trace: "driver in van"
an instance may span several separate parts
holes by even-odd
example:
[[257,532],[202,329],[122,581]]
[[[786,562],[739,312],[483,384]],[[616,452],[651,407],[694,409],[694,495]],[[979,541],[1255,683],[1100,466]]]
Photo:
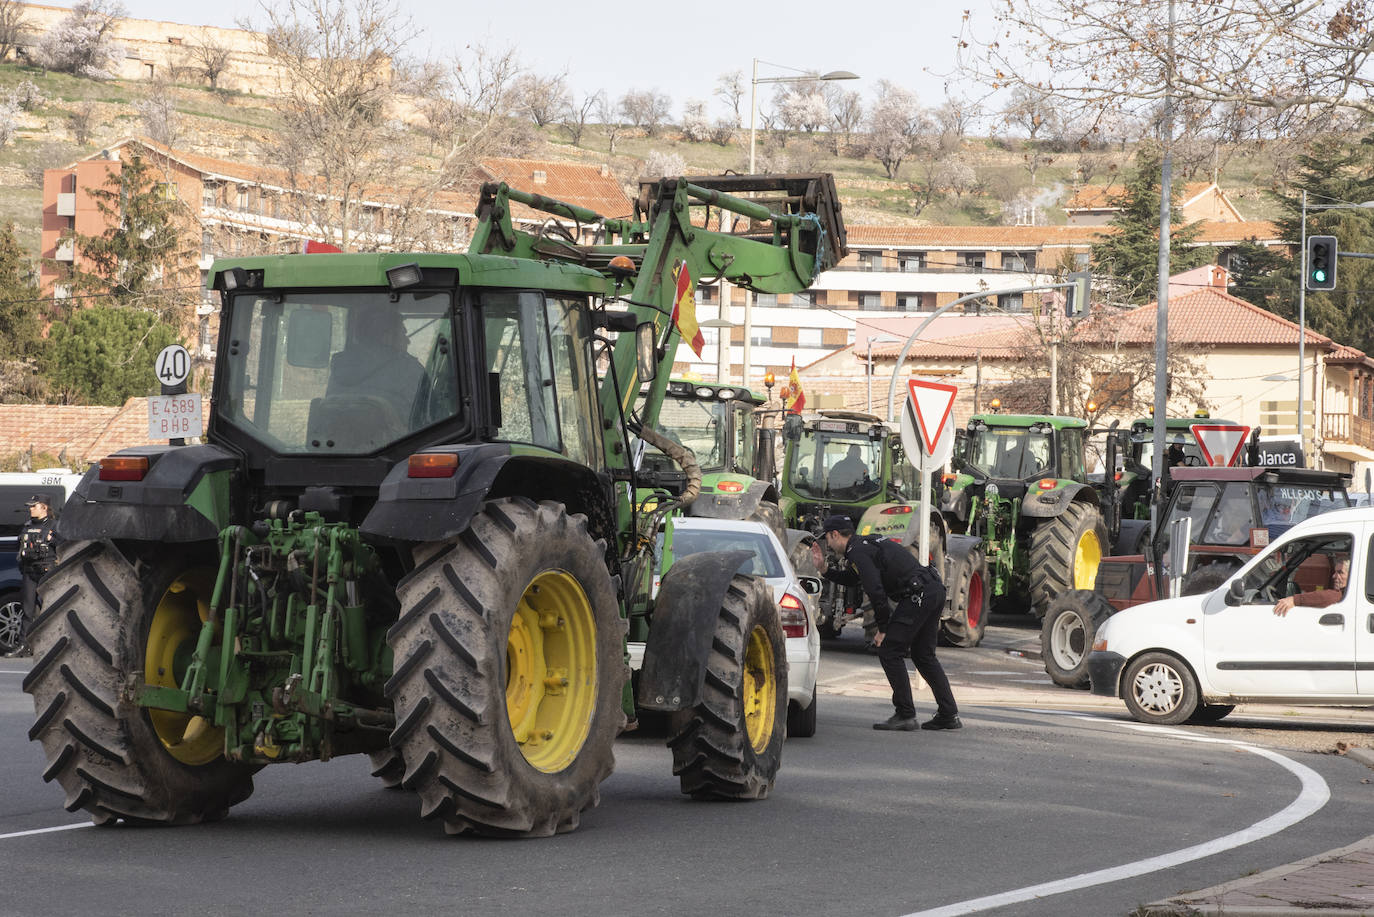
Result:
[[1344,596],[1348,582],[1350,567],[1349,556],[1335,557],[1332,567],[1330,587],[1324,589],[1300,593],[1282,598],[1274,605],[1273,613],[1277,616],[1285,616],[1294,606],[1321,608],[1327,607],[1341,600]]

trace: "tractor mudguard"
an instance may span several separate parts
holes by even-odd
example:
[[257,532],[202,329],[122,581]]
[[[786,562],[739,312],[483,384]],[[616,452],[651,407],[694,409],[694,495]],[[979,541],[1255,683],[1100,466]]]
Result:
[[226,449],[212,445],[170,446],[135,447],[117,452],[118,457],[141,456],[148,458],[149,468],[141,480],[101,481],[98,466],[87,472],[63,510],[57,525],[57,535],[65,541],[117,539],[180,543],[215,539],[221,530],[232,522],[232,509],[240,480],[238,456]]
[[939,508],[941,513],[951,515],[961,523],[968,521],[970,508],[970,496],[965,488],[954,489],[946,488],[939,496]]
[[1021,514],[1026,517],[1051,518],[1062,515],[1069,504],[1076,501],[1088,503],[1097,508],[1100,504],[1096,489],[1090,484],[1074,482],[1063,482],[1061,486],[1054,490],[1045,492],[1033,497],[1027,496],[1021,504]]
[[434,453],[452,452],[458,455],[458,467],[451,477],[410,477],[407,461],[393,467],[381,484],[377,501],[359,528],[365,535],[410,542],[431,542],[449,539],[467,530],[475,513],[489,497],[517,493],[538,501],[547,499],[565,503],[571,512],[586,512],[600,488],[595,473],[554,453],[499,444],[485,444],[474,446],[446,446],[425,450]]
[[786,547],[790,557],[799,545],[803,542],[813,543],[819,541],[815,534],[805,529],[788,528],[786,531]]
[[[714,492],[707,492],[704,485],[703,491],[691,505],[688,515],[699,517],[727,519],[747,519],[758,507],[765,498],[771,498],[771,502],[777,502],[777,494],[768,482],[753,480],[746,489],[735,493],[721,492],[718,488],[719,481],[713,481],[710,486],[716,488]],[[729,480],[739,477],[737,475],[712,476]]]
[[656,600],[639,678],[638,706],[651,711],[672,712],[693,707],[699,700],[706,672],[706,663],[728,587],[743,562],[751,556],[747,550],[692,554],[674,562],[662,581]]

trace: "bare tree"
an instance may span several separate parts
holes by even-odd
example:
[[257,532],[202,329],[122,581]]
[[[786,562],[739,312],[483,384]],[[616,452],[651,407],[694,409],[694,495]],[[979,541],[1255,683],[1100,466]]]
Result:
[[896,179],[902,162],[919,149],[929,145],[932,124],[919,106],[913,93],[886,80],[881,80],[878,85],[878,96],[869,115],[868,153],[882,164],[889,178]]
[[513,81],[512,92],[517,110],[527,116],[537,127],[542,128],[554,122],[563,115],[571,103],[571,96],[566,84],[566,76],[562,74],[546,77],[530,73],[522,73]]
[[20,106],[13,100],[0,100],[0,147],[6,146],[14,137],[19,127]]
[[9,99],[24,111],[32,111],[46,102],[46,97],[34,82],[26,79],[20,82],[9,94]]
[[68,114],[68,122],[75,141],[80,147],[90,143],[96,110],[95,103],[87,100],[76,105]]
[[515,81],[524,72],[514,48],[480,45],[472,45],[456,60],[441,81],[441,94],[451,101],[456,120],[442,168],[442,180],[447,183],[461,182],[468,178],[484,157],[521,152],[533,145],[532,127],[519,119]]
[[143,130],[146,136],[168,147],[176,147],[178,136],[178,119],[170,81],[165,75],[159,75],[149,82],[149,95],[135,103],[135,108],[139,113]]
[[964,158],[959,156],[941,158],[935,172],[935,181],[939,187],[952,192],[957,200],[962,199],[963,195],[976,190],[980,185],[978,175],[972,164]]
[[599,91],[592,94],[584,96],[580,105],[569,105],[565,110],[560,124],[568,134],[574,146],[580,146],[590,117],[597,107],[604,94]]
[[671,110],[671,98],[658,90],[629,90],[621,99],[619,103],[620,110],[632,126],[643,129],[647,137],[653,138],[664,125]]
[[706,103],[699,100],[689,100],[685,105],[681,126],[685,137],[694,142],[700,142],[712,139],[713,129],[706,111]]
[[739,70],[735,70],[718,76],[715,91],[715,96],[725,102],[733,114],[735,126],[743,126],[742,117],[740,109],[743,96],[745,92],[743,73]]
[[24,18],[26,7],[20,0],[0,0],[0,60],[5,60],[19,48],[26,31],[26,24]]
[[220,76],[228,69],[231,59],[230,49],[210,30],[202,28],[198,33],[196,43],[191,45],[188,52],[195,71],[206,79],[211,89],[217,89]]
[[974,124],[983,114],[981,103],[958,96],[950,96],[935,110],[934,117],[940,129],[940,145],[942,149],[949,150],[958,148]]
[[124,55],[124,48],[114,41],[112,32],[116,21],[125,15],[125,8],[115,0],[80,0],[72,8],[70,13],[43,35],[33,52],[34,61],[44,69],[69,73],[94,79],[108,79],[113,77],[113,67]]
[[620,106],[610,101],[608,97],[603,94],[598,94],[596,105],[596,114],[606,133],[608,144],[608,156],[614,156],[617,139],[625,127],[620,120]]
[[1010,99],[1002,112],[1005,122],[1024,132],[1029,140],[1035,142],[1042,133],[1055,132],[1059,130],[1058,120],[1059,116],[1055,106],[1055,100],[1047,93],[1030,86],[1018,86],[1012,91]]
[[1097,113],[1157,104],[1170,95],[1208,106],[1227,103],[1272,116],[1292,109],[1340,107],[1374,115],[1374,72],[1368,65],[1370,50],[1370,6],[1363,0],[1228,0],[1224,2],[1175,4],[1175,25],[1170,30],[1166,4],[1122,0],[997,0],[994,17],[997,40],[983,41],[968,27],[960,46],[973,49],[963,64],[985,83],[996,88],[1023,86],[1054,96],[1062,107],[1085,109]]
[[841,155],[844,148],[849,146],[853,134],[861,125],[864,113],[864,107],[860,93],[846,89],[834,82],[825,82],[823,92],[829,109],[832,146],[832,152],[837,156]]

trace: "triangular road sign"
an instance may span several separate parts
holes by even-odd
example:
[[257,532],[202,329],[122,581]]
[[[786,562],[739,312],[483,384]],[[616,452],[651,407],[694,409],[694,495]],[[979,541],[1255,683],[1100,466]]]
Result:
[[1213,467],[1230,467],[1236,465],[1251,428],[1243,425],[1193,424],[1190,428],[1207,464]]
[[914,409],[917,431],[925,454],[934,454],[943,437],[952,435],[952,426],[949,421],[958,386],[941,383],[910,379],[908,383],[911,405]]

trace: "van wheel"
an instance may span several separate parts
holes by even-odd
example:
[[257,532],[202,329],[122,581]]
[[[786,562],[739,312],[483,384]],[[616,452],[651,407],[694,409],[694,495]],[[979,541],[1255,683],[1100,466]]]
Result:
[[1141,656],[1127,668],[1123,685],[1123,695],[1128,710],[1135,719],[1145,723],[1161,725],[1176,725],[1191,718],[1198,707],[1199,695],[1197,682],[1189,667],[1171,653],[1151,652]]

